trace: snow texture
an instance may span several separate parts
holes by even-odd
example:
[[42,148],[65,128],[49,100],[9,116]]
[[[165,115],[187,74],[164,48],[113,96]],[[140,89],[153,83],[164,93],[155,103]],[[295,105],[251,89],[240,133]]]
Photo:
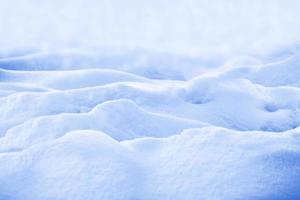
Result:
[[205,0],[171,1],[164,0],[145,1],[65,0],[42,1],[32,0],[20,1],[12,0],[0,4],[0,200],[300,200],[300,57],[299,38],[300,32],[299,1],[233,1]]
[[[147,64],[138,68],[134,65],[130,65],[125,68],[103,66],[100,61],[89,58],[76,67],[72,67],[81,54],[68,53],[64,51],[15,56],[1,59],[0,134],[0,200],[25,199],[31,200],[50,199],[64,200],[103,199],[279,199],[300,199],[300,131],[299,127],[300,123],[299,54],[292,55],[278,62],[267,64],[210,68],[201,72],[190,70],[190,80],[182,80],[183,73],[177,70],[178,76],[172,79],[164,68],[156,68],[159,77],[155,78]],[[87,68],[92,62],[96,62],[94,68]],[[63,58],[69,60],[65,66]],[[82,57],[91,53],[85,52]]]

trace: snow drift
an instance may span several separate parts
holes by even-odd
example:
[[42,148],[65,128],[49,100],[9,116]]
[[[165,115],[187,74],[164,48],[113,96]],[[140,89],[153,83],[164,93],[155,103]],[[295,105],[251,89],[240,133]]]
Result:
[[[152,72],[141,73],[143,68],[103,66],[97,58],[93,60],[95,67],[81,67],[91,65],[90,58],[84,59],[72,57],[78,65],[64,64],[51,56],[48,61],[57,62],[57,66],[45,68],[44,64],[51,53],[27,55],[25,60],[20,56],[0,59],[1,66],[0,129],[0,200],[25,199],[71,199],[210,199],[300,199],[300,129],[300,92],[297,73],[299,58],[298,53],[277,63],[240,66],[204,68],[189,71],[189,75],[182,79],[182,73],[175,68],[172,78],[166,74],[166,69],[158,67],[156,73],[161,75],[153,79]],[[15,64],[22,58],[22,65]],[[37,64],[35,60],[41,60],[41,64]]]
[[22,0],[3,0],[0,6],[0,200],[296,200],[300,199],[300,32],[299,0],[245,0],[241,1],[201,0],[153,0],[149,1],[133,0]]

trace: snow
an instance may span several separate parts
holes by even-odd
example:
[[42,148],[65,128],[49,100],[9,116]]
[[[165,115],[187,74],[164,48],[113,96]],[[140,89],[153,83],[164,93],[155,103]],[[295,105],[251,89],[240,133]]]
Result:
[[[266,86],[295,86],[299,87],[300,85],[299,79],[300,75],[300,68],[299,63],[300,57],[300,53],[296,53],[296,54],[289,57],[281,61],[264,65],[253,67],[240,67],[228,71],[225,76],[234,77],[246,78],[252,82]],[[289,73],[292,71],[294,73]]]
[[[201,67],[197,70],[190,69],[188,81],[181,78],[181,71],[173,71],[180,74],[170,79],[163,68],[155,69],[163,77],[153,78],[151,72],[143,74],[137,67],[127,68],[98,65],[94,63],[96,67],[74,67],[70,64],[65,67],[44,68],[43,64],[37,65],[34,60],[40,60],[44,63],[43,57],[52,53],[28,55],[22,62],[25,69],[9,68],[1,69],[0,126],[0,200],[15,199],[79,199],[217,199],[300,199],[300,128],[300,90],[298,86],[297,72],[298,54],[290,55],[276,63],[248,62],[247,67],[225,63],[218,67]],[[21,58],[12,56],[1,60],[13,63]],[[76,63],[76,56],[69,61]]]
[[186,130],[182,134],[162,139],[154,138],[137,139],[119,143],[104,133],[95,131],[78,131],[70,132],[59,138],[27,148],[26,150],[1,154],[0,161],[7,164],[0,166],[1,193],[4,199],[147,199],[200,199],[249,199],[299,199],[299,178],[300,173],[299,164],[299,131],[282,133],[246,132],[242,133],[228,130],[223,128],[204,128]]
[[0,4],[0,200],[198,200],[300,200],[300,31],[299,3],[294,0],[251,1],[189,0],[160,1],[80,0],[23,1],[11,0]]

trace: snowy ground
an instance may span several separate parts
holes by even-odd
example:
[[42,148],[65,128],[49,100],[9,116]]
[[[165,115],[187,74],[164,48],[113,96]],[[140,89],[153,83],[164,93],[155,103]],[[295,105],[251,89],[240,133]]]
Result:
[[[63,51],[26,53],[20,55],[3,56],[0,60],[0,90],[1,94],[0,103],[0,200],[30,200],[59,199],[63,200],[118,199],[207,199],[211,200],[256,199],[291,199],[295,200],[300,198],[300,87],[300,54],[294,53],[279,61],[265,64],[252,64],[234,65],[210,67],[200,65],[201,61],[188,57],[180,58],[169,55],[158,57],[150,53],[137,54],[129,52],[105,55],[92,51],[67,50]],[[169,59],[170,63],[175,62],[178,66],[164,65],[163,58]]]
[[0,200],[300,200],[300,17],[299,13],[300,1],[292,0],[143,0],[0,0]]

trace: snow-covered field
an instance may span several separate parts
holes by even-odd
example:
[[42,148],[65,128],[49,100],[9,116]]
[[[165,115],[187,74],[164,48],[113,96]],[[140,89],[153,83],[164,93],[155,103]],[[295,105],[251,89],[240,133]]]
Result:
[[[290,0],[282,1],[222,1],[214,0],[210,3],[203,0],[177,1],[124,1],[66,0],[41,1],[33,0],[22,1],[13,0],[0,5],[0,136],[0,200],[300,200],[300,39],[299,2]],[[72,39],[78,43],[70,45]]]
[[[148,54],[127,57],[121,54],[104,57],[94,52],[75,50],[35,53],[0,58],[1,71],[0,126],[0,200],[26,199],[146,199],[300,199],[300,128],[300,70],[300,55],[296,53],[280,61],[269,64],[208,68],[186,68],[190,63],[188,58],[182,61],[183,67],[155,67],[154,62],[161,63]],[[140,63],[142,55],[144,62]]]

